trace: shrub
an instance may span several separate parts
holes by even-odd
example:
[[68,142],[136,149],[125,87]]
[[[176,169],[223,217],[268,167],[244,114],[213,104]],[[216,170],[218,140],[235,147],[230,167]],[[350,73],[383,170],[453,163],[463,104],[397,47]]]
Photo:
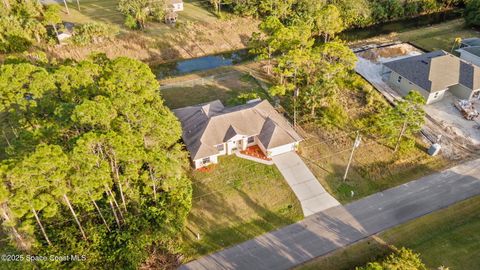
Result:
[[79,45],[83,45],[94,44],[100,43],[104,41],[113,39],[115,35],[119,34],[119,30],[116,26],[95,22],[87,23],[74,28],[74,33],[73,42]]
[[480,0],[469,0],[467,3],[465,10],[465,20],[468,25],[473,26],[480,26]]

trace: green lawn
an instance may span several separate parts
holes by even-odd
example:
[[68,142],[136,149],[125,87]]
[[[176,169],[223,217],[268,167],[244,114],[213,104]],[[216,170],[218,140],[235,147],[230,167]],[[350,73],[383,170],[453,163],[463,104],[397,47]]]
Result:
[[426,50],[430,51],[442,49],[447,51],[451,51],[455,38],[459,37],[462,38],[476,37],[480,36],[480,32],[472,29],[465,26],[463,19],[458,19],[428,27],[427,27],[398,33],[398,37],[403,41],[410,42]]
[[199,104],[219,99],[225,105],[229,105],[229,101],[236,97],[242,93],[254,92],[265,97],[266,94],[255,80],[254,78],[247,74],[242,72],[235,72],[233,73],[228,73],[224,77],[220,76],[216,79],[212,80],[206,80],[202,82],[201,78],[191,76],[187,76],[185,80],[180,79],[177,86],[161,90],[161,94],[164,99],[167,106],[172,109]]
[[391,252],[389,245],[393,245],[398,247],[405,246],[421,254],[421,258],[430,269],[435,269],[442,264],[452,270],[476,270],[480,264],[480,257],[477,253],[480,249],[480,195],[444,209],[403,224],[373,237],[361,241],[350,246],[314,260],[297,268],[302,270],[325,269],[332,270],[351,269],[365,264],[369,261],[377,259]]
[[[291,224],[303,218],[301,207],[295,196],[276,167],[261,164],[239,158],[235,156],[224,156],[219,159],[219,164],[214,166],[210,172],[194,171],[191,176],[193,183],[193,207],[188,217],[186,229],[183,236],[184,254],[188,260],[216,251],[247,240],[277,228]],[[200,240],[195,239],[197,232],[200,236]]]

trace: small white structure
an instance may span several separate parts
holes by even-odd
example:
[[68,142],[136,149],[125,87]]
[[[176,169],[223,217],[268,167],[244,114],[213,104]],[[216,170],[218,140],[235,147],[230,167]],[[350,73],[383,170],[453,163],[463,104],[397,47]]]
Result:
[[172,11],[174,12],[183,11],[184,9],[183,0],[169,0],[170,3],[168,8]]
[[302,139],[285,118],[278,113],[268,101],[264,100],[252,101],[246,104],[233,107],[225,107],[218,99],[212,102],[172,110],[182,124],[182,138],[189,152],[193,165],[195,169],[218,163],[218,156],[232,154],[238,151],[246,150],[248,147],[257,145],[267,158],[295,150]]

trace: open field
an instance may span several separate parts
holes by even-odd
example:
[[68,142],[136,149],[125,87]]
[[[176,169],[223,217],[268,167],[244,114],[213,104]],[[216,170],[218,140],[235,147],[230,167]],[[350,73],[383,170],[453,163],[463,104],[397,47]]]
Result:
[[381,35],[371,38],[352,42],[350,45],[356,47],[367,44],[377,44],[398,41],[409,42],[426,51],[443,50],[450,52],[452,48],[455,38],[460,37],[460,38],[479,37],[480,33],[479,31],[466,27],[463,19],[456,19],[449,21],[429,26],[392,33],[388,35]]
[[451,51],[455,38],[459,37],[462,38],[476,37],[480,36],[480,32],[465,26],[463,18],[427,27],[398,33],[398,37],[403,41],[409,42],[428,51],[430,51],[442,49],[447,51]]
[[448,166],[451,162],[441,157],[431,157],[427,155],[426,150],[427,144],[418,139],[417,144],[413,151],[401,157],[393,153],[393,149],[385,145],[385,140],[373,138],[363,133],[362,144],[355,151],[353,160],[346,181],[343,178],[356,134],[342,131],[328,131],[311,126],[304,126],[305,130],[313,136],[301,144],[300,153],[306,163],[325,189],[343,204],[404,183],[438,171]]
[[390,245],[410,248],[421,254],[421,258],[430,269],[435,269],[440,265],[446,266],[450,269],[475,270],[480,264],[480,258],[477,253],[480,248],[480,236],[478,232],[480,228],[480,197],[477,196],[444,209],[414,220],[396,227],[373,237],[368,238],[345,248],[336,251],[326,256],[321,257],[297,268],[304,270],[323,269],[336,270],[351,269],[365,264],[369,261],[378,259],[391,252]]
[[79,24],[96,21],[117,25],[121,29],[121,33],[115,40],[89,46],[82,47],[67,45],[59,47],[52,47],[48,50],[51,55],[62,58],[82,59],[93,51],[106,53],[110,57],[127,56],[141,60],[153,65],[182,58],[189,58],[238,49],[245,47],[252,32],[257,30],[258,21],[254,19],[234,17],[227,20],[217,18],[210,10],[205,2],[193,1],[184,1],[184,11],[179,12],[179,18],[176,25],[167,25],[162,22],[149,22],[146,29],[142,31],[133,31],[126,29],[123,25],[124,16],[117,10],[118,0],[91,0],[81,1],[81,11],[77,10],[75,1],[68,1],[70,14],[63,13],[63,20]]
[[166,105],[172,109],[203,103],[219,99],[225,105],[230,105],[233,99],[242,93],[256,93],[261,96],[265,97],[269,94],[262,88],[262,80],[256,79],[250,75],[258,68],[258,64],[253,63],[248,65],[225,67],[214,70],[178,77],[160,81],[161,85],[161,94],[165,100]]
[[[183,235],[184,243],[184,253],[187,261],[200,256],[247,240],[264,233],[295,222],[303,218],[301,207],[294,194],[276,167],[260,164],[233,156],[226,156],[219,159],[219,164],[214,166],[211,172],[194,171],[191,176],[193,180],[193,207],[188,217],[187,228]],[[195,239],[198,232],[200,240]]]

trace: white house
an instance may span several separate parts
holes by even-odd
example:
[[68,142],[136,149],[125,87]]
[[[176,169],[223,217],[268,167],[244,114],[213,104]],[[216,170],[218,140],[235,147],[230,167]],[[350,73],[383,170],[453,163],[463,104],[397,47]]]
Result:
[[382,75],[384,80],[395,90],[403,96],[407,95],[410,91],[415,90],[422,94],[426,100],[426,104],[430,104],[441,100],[447,91],[450,92],[458,98],[468,100],[480,98],[480,67],[472,64],[444,51],[435,51],[420,55],[405,58],[384,63]]
[[174,12],[183,11],[184,9],[183,0],[169,0],[169,8]]
[[200,168],[212,164],[218,163],[218,156],[231,154],[239,150],[245,150],[247,147],[257,145],[268,158],[284,153],[295,150],[302,139],[295,131],[286,119],[277,112],[267,100],[260,100],[233,107],[225,107],[218,99],[212,102],[173,110],[174,113],[181,122],[183,131],[182,138],[189,152],[194,168]]

